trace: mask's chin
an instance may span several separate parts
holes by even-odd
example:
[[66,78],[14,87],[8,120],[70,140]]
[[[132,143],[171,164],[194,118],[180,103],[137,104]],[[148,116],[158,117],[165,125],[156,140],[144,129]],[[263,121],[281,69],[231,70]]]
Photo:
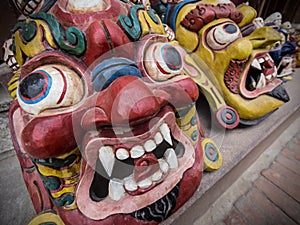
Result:
[[[76,195],[78,207],[83,214],[92,219],[97,220],[101,220],[115,214],[132,214],[135,218],[148,219],[143,217],[145,208],[152,211],[158,221],[167,217],[175,206],[179,188],[179,183],[182,178],[185,171],[192,167],[195,161],[195,149],[190,141],[179,128],[176,123],[174,112],[170,107],[166,106],[155,117],[139,125],[129,128],[113,127],[115,137],[111,138],[101,136],[101,132],[93,132],[86,135],[83,157],[84,158],[82,178],[78,187]],[[168,206],[166,210],[161,210],[160,205]]]

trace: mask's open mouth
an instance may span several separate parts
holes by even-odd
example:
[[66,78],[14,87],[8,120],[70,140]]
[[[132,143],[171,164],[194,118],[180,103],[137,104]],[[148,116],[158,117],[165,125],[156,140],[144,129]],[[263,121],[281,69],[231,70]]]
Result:
[[289,56],[284,56],[286,57],[283,57],[279,65],[278,66],[278,73],[277,77],[282,77],[290,75],[294,72],[293,67],[293,58]]
[[185,171],[193,166],[195,159],[195,150],[191,142],[179,128],[176,123],[174,112],[171,107],[166,106],[155,117],[143,123],[144,127],[141,132],[136,131],[129,137],[130,129],[118,128],[114,138],[103,137],[99,132],[88,133],[84,150],[83,157],[86,161],[83,170],[84,172],[76,194],[78,207],[87,216],[96,220],[103,219],[111,215],[121,213],[129,214],[140,210],[160,200],[176,186],[180,181]]
[[[115,151],[113,150],[113,146],[104,146],[99,149],[99,157],[96,164],[96,170],[90,189],[90,196],[92,200],[98,202],[109,196],[112,199],[117,200],[126,193],[130,195],[138,195],[150,190],[160,183],[168,173],[170,169],[174,169],[178,168],[178,162],[177,158],[183,157],[185,149],[182,143],[178,142],[170,133],[170,129],[166,123],[163,123],[154,137],[148,138],[145,142],[135,146],[131,149],[119,148]],[[123,186],[123,188],[119,188],[116,186]]]
[[270,54],[263,54],[257,56],[252,60],[248,73],[246,81],[246,89],[249,91],[261,90],[269,85],[275,79],[276,79],[277,74],[277,70],[273,61],[269,55]]
[[227,87],[235,94],[239,94],[248,99],[253,99],[263,94],[266,94],[279,99],[285,102],[287,93],[285,91],[282,87],[284,96],[274,95],[273,91],[282,83],[277,77],[277,69],[272,59],[268,53],[257,53],[252,59],[248,60],[231,60],[228,68],[226,72],[225,71],[224,81]]

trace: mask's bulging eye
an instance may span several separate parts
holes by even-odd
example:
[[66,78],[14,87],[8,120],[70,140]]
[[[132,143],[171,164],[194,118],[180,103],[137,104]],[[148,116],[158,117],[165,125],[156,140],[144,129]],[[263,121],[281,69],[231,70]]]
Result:
[[19,86],[20,97],[22,101],[28,104],[33,104],[40,101],[45,98],[48,94],[52,84],[52,79],[45,71],[39,70],[41,71],[35,71],[37,72],[31,74],[24,79],[22,81]]
[[182,57],[180,53],[174,46],[170,44],[160,43],[154,43],[148,48],[145,54],[144,63],[146,71],[150,75],[152,79],[160,81],[166,80],[183,73],[183,64]]
[[83,83],[79,74],[65,66],[52,64],[39,67],[20,81],[18,88],[17,95],[18,101],[20,105],[26,112],[37,115],[43,111],[48,109],[52,109],[62,107],[66,107],[71,106],[77,103],[83,98],[84,92]]
[[242,37],[242,35],[239,28],[238,28],[236,24],[230,23],[225,23],[211,28],[207,33],[206,38],[206,42],[209,47],[214,50],[221,50],[223,49],[238,39]]

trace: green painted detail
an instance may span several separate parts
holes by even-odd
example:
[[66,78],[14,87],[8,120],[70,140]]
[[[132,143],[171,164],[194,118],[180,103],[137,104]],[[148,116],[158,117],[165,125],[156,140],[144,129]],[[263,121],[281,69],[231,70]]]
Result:
[[63,194],[61,197],[54,199],[52,199],[55,205],[60,207],[63,206],[71,205],[74,201],[74,195],[71,193],[67,193]]
[[119,16],[118,21],[125,31],[130,38],[134,40],[138,40],[142,33],[141,27],[139,23],[137,12],[137,11],[141,9],[143,10],[145,9],[143,5],[135,5],[130,8],[130,17],[126,16],[127,15],[122,14]]
[[36,23],[32,22],[32,21],[28,23],[25,21],[20,21],[15,25],[13,29],[13,33],[14,33],[18,30],[22,30],[21,35],[23,36],[21,36],[24,41],[29,42],[34,38],[37,32],[37,27]]
[[54,222],[46,222],[41,224],[39,225],[58,225]]
[[55,168],[62,168],[71,165],[76,160],[78,156],[74,154],[73,154],[64,159],[55,158],[41,159],[33,159],[32,157],[32,161],[34,161],[34,163],[39,164],[45,166],[49,166]]
[[198,137],[199,133],[199,132],[200,131],[196,130],[192,133],[191,137],[193,141],[196,141]]
[[197,119],[196,114],[192,117],[191,121],[191,125],[194,126],[197,124]]
[[58,21],[50,14],[49,14],[42,12],[38,12],[40,13],[30,15],[29,18],[33,19],[42,20],[48,24],[54,39],[55,39],[56,44],[64,51],[65,51],[70,54],[78,56],[83,55],[86,49],[86,41],[84,33],[79,29],[75,27],[70,27],[65,31]]
[[41,175],[41,180],[42,178],[45,187],[50,190],[55,190],[59,189],[59,188],[61,184],[60,180],[58,179],[60,178],[54,177],[46,177]]
[[[135,5],[130,8],[130,10],[129,17],[123,14],[119,16],[118,21],[121,26],[125,31],[130,38],[135,41],[139,39],[142,34],[142,30],[141,25],[139,22],[138,15],[138,10],[145,10],[145,7],[142,5]],[[155,23],[159,24],[160,21],[156,15],[156,14],[155,10],[151,9],[147,11],[147,12],[150,17]]]

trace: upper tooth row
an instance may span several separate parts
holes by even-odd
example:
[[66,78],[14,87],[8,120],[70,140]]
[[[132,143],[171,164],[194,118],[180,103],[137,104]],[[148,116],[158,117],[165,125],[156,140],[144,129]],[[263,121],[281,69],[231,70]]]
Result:
[[109,197],[113,200],[117,201],[121,199],[125,194],[125,190],[132,192],[138,190],[138,188],[145,189],[149,188],[153,183],[153,182],[157,182],[161,180],[163,176],[163,174],[167,174],[169,170],[170,169],[174,169],[178,168],[178,163],[176,155],[175,150],[171,148],[168,148],[165,153],[163,158],[159,159],[158,160],[159,166],[159,170],[152,174],[148,177],[141,181],[137,182],[134,179],[133,174],[127,177],[122,180],[114,178],[110,180],[109,187]]
[[[116,153],[116,157],[120,160],[124,160],[130,157],[134,159],[142,156],[147,152],[152,152],[163,140],[167,141],[172,147],[172,140],[169,127],[166,123],[165,123],[160,126],[160,132],[155,133],[154,139],[150,139],[146,141],[143,145],[137,145],[131,148],[130,152],[130,156],[129,153],[126,149],[122,148],[117,149]],[[110,151],[113,151],[112,147]],[[101,153],[101,148],[100,151]]]
[[[144,152],[149,152],[153,151],[156,147],[158,145],[164,140],[162,139],[166,140],[172,147],[172,141],[171,137],[170,130],[166,123],[165,123],[160,126],[160,132],[157,132],[155,136],[154,135],[154,140],[150,139],[145,142],[143,146],[141,145],[137,145],[133,147],[130,151],[130,156],[129,153],[125,148],[121,148],[117,149],[116,153],[116,157],[120,160],[124,160],[130,157],[134,159],[141,157],[146,153]],[[111,176],[113,168],[115,161],[115,156],[113,148],[110,146],[102,146],[99,150],[99,159],[101,162],[108,175]]]
[[270,58],[271,57],[267,56],[264,58],[258,58],[260,59],[255,58],[251,64],[251,66],[259,70],[262,70],[261,65],[259,65],[266,61],[270,60]]

